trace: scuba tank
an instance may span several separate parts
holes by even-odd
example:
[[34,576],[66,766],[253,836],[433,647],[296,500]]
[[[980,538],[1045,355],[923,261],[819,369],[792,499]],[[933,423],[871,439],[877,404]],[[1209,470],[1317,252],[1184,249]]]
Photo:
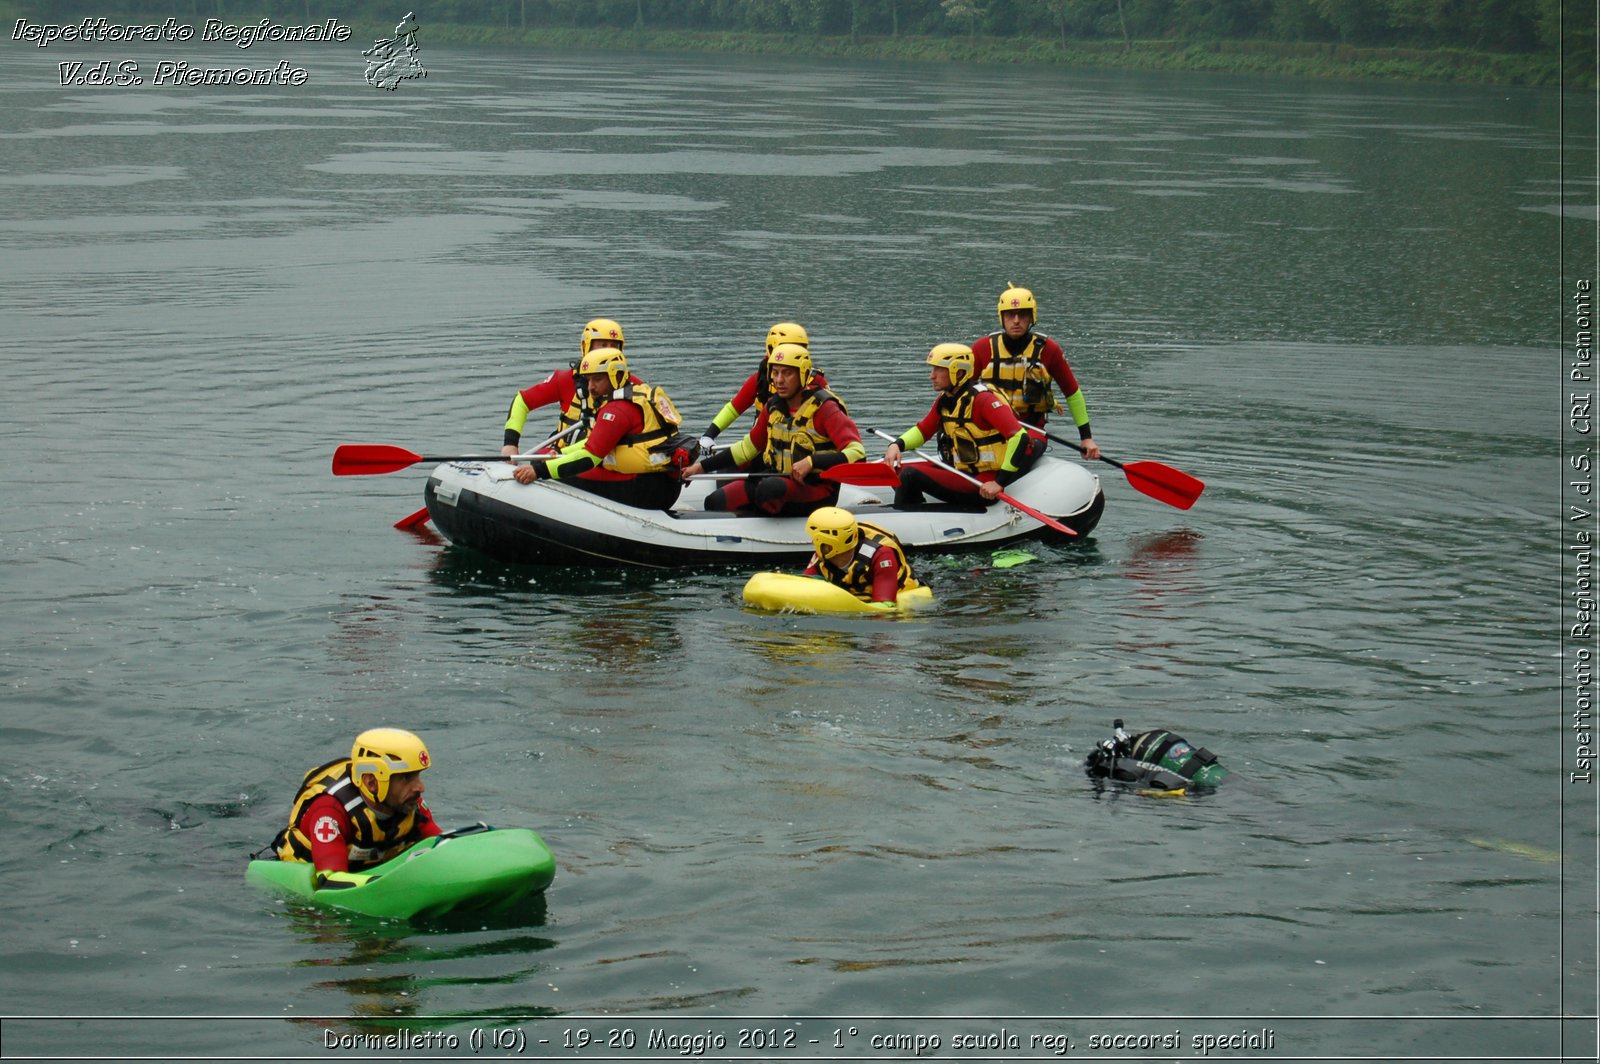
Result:
[[1156,729],[1129,736],[1121,719],[1116,719],[1112,737],[1097,744],[1086,759],[1085,768],[1091,778],[1134,784],[1144,788],[1167,791],[1189,791],[1215,788],[1229,773],[1210,751],[1193,745],[1168,730]]

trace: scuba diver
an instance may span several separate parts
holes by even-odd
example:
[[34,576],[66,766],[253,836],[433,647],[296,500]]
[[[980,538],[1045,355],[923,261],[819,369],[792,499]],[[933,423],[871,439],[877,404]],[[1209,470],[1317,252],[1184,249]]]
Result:
[[1122,720],[1116,719],[1112,737],[1099,742],[1086,758],[1085,769],[1090,778],[1132,784],[1147,790],[1190,793],[1214,788],[1229,774],[1210,750],[1194,746],[1167,729],[1154,729],[1129,736]]

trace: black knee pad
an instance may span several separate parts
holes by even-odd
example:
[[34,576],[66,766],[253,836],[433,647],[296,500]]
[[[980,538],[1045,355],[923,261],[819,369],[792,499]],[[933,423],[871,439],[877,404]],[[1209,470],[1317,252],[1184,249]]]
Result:
[[788,488],[784,478],[773,476],[760,478],[756,483],[754,488],[748,491],[752,503],[759,507],[763,507],[780,502],[787,496]]

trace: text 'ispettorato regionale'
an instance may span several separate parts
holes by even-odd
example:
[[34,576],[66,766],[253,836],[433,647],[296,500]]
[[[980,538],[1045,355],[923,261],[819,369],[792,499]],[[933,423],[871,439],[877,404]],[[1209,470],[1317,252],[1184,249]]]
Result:
[[13,28],[11,40],[32,43],[41,48],[57,43],[151,43],[218,42],[235,44],[240,48],[248,48],[259,42],[287,43],[298,42],[348,42],[352,35],[351,29],[332,17],[320,23],[294,25],[277,23],[267,19],[247,24],[228,23],[220,19],[207,19],[201,29],[169,17],[158,23],[136,24],[115,23],[104,17],[87,17],[76,23],[33,23],[26,19],[18,19]]

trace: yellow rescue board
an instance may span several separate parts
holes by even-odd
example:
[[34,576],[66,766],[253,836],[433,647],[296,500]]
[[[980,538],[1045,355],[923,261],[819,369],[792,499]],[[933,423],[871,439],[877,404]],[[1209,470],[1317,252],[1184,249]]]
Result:
[[755,573],[743,588],[744,605],[763,610],[811,614],[848,613],[890,613],[903,612],[933,603],[933,594],[927,585],[901,591],[896,604],[867,602],[821,578],[774,572]]

